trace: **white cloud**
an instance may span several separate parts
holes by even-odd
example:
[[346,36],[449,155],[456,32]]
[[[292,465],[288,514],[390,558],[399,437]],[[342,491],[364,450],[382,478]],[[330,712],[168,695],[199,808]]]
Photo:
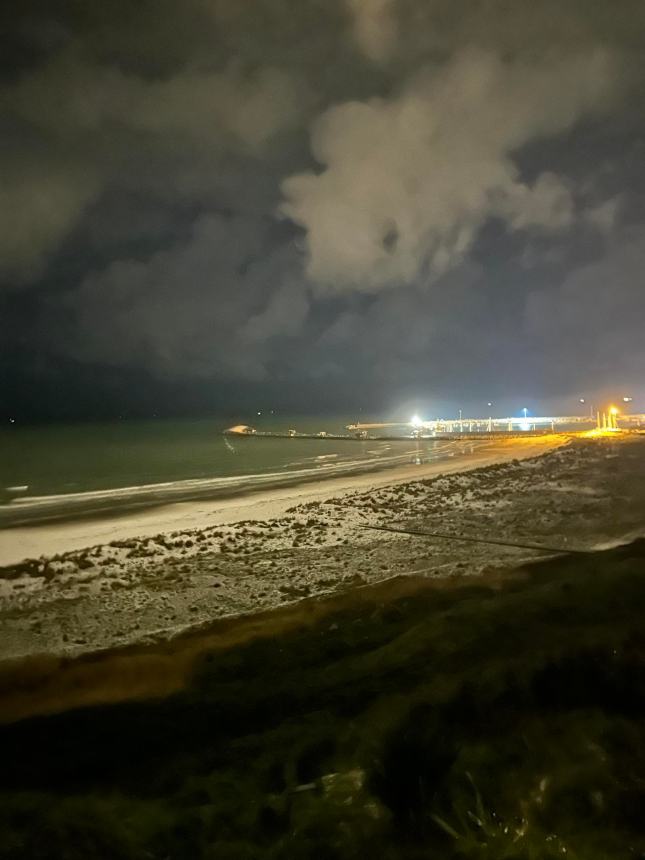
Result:
[[586,215],[586,220],[602,233],[610,233],[615,225],[619,215],[621,204],[620,196],[615,196],[587,210]]
[[311,134],[311,151],[324,170],[291,176],[283,184],[283,213],[307,229],[308,273],[324,290],[339,291],[350,288],[372,291],[411,281],[423,274],[438,275],[463,260],[483,223],[492,215],[505,219],[511,229],[537,228],[559,230],[568,225],[573,217],[573,202],[566,185],[551,173],[542,174],[531,185],[522,181],[512,155],[527,142],[564,131],[582,117],[605,107],[613,91],[613,75],[608,57],[600,52],[578,57],[506,64],[492,54],[468,51],[457,56],[439,72],[422,74],[396,98],[345,103],[328,109],[314,124]]
[[572,196],[566,184],[553,173],[543,172],[531,187],[517,182],[508,192],[508,195],[502,206],[502,212],[506,217],[512,229],[525,229],[531,227],[541,227],[545,229],[557,230],[568,227],[572,223],[574,216],[574,208]]

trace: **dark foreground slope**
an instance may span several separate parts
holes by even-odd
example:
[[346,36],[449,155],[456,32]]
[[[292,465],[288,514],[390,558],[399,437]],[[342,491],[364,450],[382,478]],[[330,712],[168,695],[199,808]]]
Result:
[[546,560],[516,573],[505,585],[478,583],[438,587],[423,579],[405,594],[389,601],[362,599],[298,629],[199,657],[189,687],[163,700],[89,708],[4,726],[0,731],[0,853],[3,858],[231,858],[475,858],[519,860],[538,858],[644,858],[645,852],[645,540],[611,551]]

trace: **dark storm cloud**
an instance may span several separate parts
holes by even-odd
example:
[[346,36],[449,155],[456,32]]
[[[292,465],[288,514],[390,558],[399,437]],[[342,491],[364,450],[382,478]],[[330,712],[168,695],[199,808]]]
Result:
[[145,260],[119,260],[88,276],[67,301],[76,318],[67,345],[77,356],[97,361],[138,366],[150,366],[168,377],[189,375],[252,379],[265,376],[269,342],[298,333],[307,316],[309,304],[299,276],[299,260],[287,246],[272,245],[270,224],[265,219],[241,216],[201,215],[194,223],[189,239],[148,256]]
[[[641,163],[644,124],[636,101],[645,79],[642,62],[645,16],[641,3],[478,0],[464,5],[442,0],[255,0],[251,4],[222,0],[94,4],[31,1],[3,21],[7,47],[0,69],[3,174],[0,183],[0,275],[4,290],[5,348],[15,356],[46,355],[48,360],[149,372],[160,379],[272,383],[302,391],[309,382],[383,392],[406,386],[469,392],[481,385],[517,386],[525,379],[543,394],[563,395],[582,383],[584,375],[636,377],[643,350],[621,348],[621,330],[630,333],[645,309],[638,264],[645,220],[645,179]],[[572,343],[583,331],[597,332],[604,318],[612,328],[591,361],[582,363]]]
[[[557,362],[578,370],[571,375],[580,383],[589,376],[600,385],[611,388],[612,382],[623,387],[642,387],[642,371],[645,366],[645,340],[643,336],[645,277],[645,226],[615,231],[599,258],[571,270],[557,285],[549,285],[528,293],[525,312],[526,333],[547,355],[554,352]],[[544,362],[552,386],[558,372],[556,367]]]

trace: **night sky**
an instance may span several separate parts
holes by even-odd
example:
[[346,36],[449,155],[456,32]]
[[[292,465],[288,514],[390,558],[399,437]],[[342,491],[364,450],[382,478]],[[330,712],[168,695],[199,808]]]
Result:
[[197,0],[27,1],[4,9],[0,58],[0,286],[2,418],[22,420],[206,413],[257,409],[399,413],[413,405],[432,415],[462,408],[484,415],[491,400],[502,410],[572,411],[580,399],[629,394],[645,412],[645,4],[640,0]]

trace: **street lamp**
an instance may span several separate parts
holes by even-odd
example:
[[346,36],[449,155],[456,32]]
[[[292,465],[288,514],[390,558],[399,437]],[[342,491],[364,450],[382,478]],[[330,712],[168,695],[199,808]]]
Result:
[[609,430],[617,430],[617,423],[616,416],[618,415],[619,411],[615,406],[611,406],[609,410]]

